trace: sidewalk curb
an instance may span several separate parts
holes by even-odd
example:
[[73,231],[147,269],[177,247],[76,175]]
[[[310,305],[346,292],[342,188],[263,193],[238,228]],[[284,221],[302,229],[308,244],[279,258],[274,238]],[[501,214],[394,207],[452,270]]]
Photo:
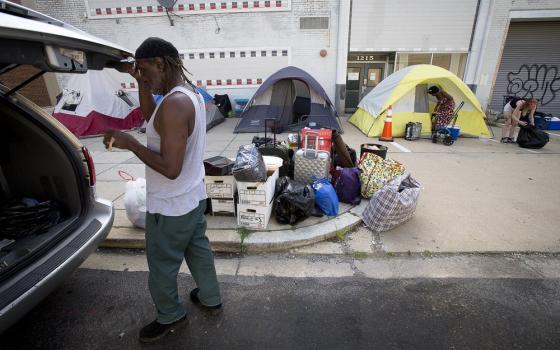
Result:
[[[362,223],[361,214],[368,202],[363,200],[361,204],[338,216],[315,225],[291,229],[271,231],[252,231],[242,244],[240,235],[236,229],[208,229],[207,234],[212,246],[212,250],[216,252],[236,253],[241,251],[250,252],[263,252],[286,251],[290,249],[309,245],[329,239],[340,235],[344,235],[358,225]],[[100,247],[105,248],[138,249],[145,249],[145,241],[144,230],[131,227],[113,227],[106,239],[101,243]]]

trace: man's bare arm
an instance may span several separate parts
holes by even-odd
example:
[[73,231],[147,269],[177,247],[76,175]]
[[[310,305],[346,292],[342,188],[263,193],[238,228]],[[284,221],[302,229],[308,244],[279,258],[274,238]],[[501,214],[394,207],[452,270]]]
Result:
[[131,65],[129,68],[129,72],[136,80],[138,84],[139,90],[139,97],[140,107],[142,111],[144,119],[148,122],[151,117],[156,107],[156,104],[152,95],[151,90],[147,83],[142,79],[140,71],[136,65]]
[[107,148],[113,147],[130,150],[146,165],[170,179],[174,179],[178,177],[182,169],[184,157],[186,149],[187,140],[195,126],[195,112],[193,103],[189,98],[180,93],[175,93],[168,97],[163,101],[154,121],[154,125],[160,136],[161,140],[159,153],[153,152],[143,145],[130,134],[115,130],[110,130],[105,133],[103,142]]
[[139,93],[140,107],[142,111],[144,119],[147,121],[151,118],[156,106],[153,96],[149,87],[144,82],[138,81],[139,89]]

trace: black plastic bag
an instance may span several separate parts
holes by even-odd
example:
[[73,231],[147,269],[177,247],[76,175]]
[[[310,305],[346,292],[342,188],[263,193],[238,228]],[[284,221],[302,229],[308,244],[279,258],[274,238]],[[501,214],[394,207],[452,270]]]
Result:
[[311,215],[316,216],[322,216],[322,214],[318,214],[315,208],[315,198],[313,188],[309,185],[296,182],[287,177],[281,177],[277,183],[276,189],[275,214],[277,221],[282,224],[290,224],[292,225],[306,218]]
[[254,136],[252,140],[252,142],[257,148],[268,143],[272,143],[273,141],[272,139],[268,137],[264,137]]
[[523,148],[539,149],[545,146],[549,142],[549,137],[547,133],[539,129],[532,125],[528,125],[524,126],[521,126],[517,139],[518,145]]
[[228,117],[230,111],[232,111],[232,106],[228,95],[227,94],[221,95],[215,94],[214,97],[215,105],[216,105],[223,116]]
[[0,209],[0,238],[17,239],[46,232],[61,221],[61,211],[57,202],[51,201],[38,202],[34,204],[29,204],[22,200],[15,200],[10,203],[3,205]]
[[262,156],[254,144],[244,145],[239,148],[235,162],[232,169],[233,176],[237,181],[246,182],[265,182],[267,178],[266,166]]

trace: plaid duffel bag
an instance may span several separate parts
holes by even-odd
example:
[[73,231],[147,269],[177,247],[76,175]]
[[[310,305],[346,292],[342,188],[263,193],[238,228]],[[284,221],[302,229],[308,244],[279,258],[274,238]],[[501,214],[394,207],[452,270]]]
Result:
[[368,227],[376,232],[380,232],[389,230],[405,222],[411,218],[415,211],[419,194],[422,186],[413,178],[409,175],[400,176],[384,185],[380,190],[376,191],[363,213],[363,220]]

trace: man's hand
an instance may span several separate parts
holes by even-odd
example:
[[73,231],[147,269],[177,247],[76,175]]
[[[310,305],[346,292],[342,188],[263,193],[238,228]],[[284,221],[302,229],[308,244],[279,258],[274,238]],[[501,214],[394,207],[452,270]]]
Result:
[[140,71],[135,63],[131,63],[133,64],[130,64],[128,71],[130,75],[136,79],[139,83],[141,80],[141,75]]
[[139,144],[139,143],[134,137],[129,134],[116,130],[108,130],[104,135],[103,142],[106,148],[110,150],[111,147],[116,147],[116,148],[132,150],[135,146]]

